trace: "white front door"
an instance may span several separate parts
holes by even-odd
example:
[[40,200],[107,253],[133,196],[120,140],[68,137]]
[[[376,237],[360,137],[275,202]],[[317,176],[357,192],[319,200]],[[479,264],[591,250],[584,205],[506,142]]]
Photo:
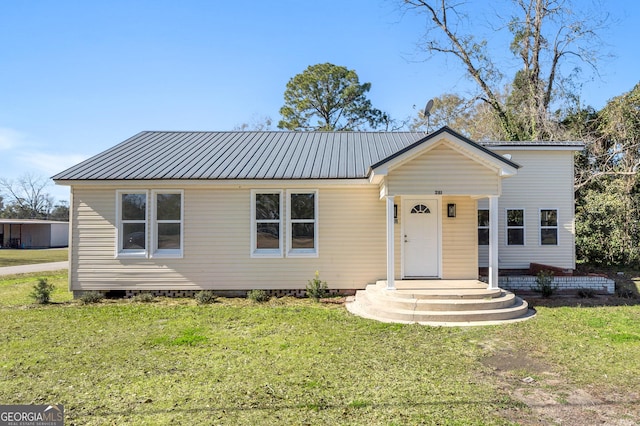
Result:
[[439,277],[439,238],[438,234],[439,218],[439,203],[437,199],[404,199],[403,204],[403,235],[404,276],[408,278]]

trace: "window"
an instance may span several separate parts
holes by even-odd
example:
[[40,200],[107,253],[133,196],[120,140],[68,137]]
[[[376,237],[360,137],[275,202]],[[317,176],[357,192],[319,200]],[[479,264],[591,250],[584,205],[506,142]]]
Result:
[[159,190],[149,191],[145,190],[129,191],[122,190],[117,192],[118,232],[116,256],[121,257],[182,257],[183,239],[183,191],[164,191]]
[[118,222],[118,240],[117,252],[118,256],[144,257],[147,253],[147,192],[123,192],[117,191],[117,198]]
[[318,252],[317,248],[317,191],[299,192],[288,191],[288,256],[317,256]]
[[168,257],[182,256],[183,238],[183,229],[182,223],[183,211],[182,202],[183,196],[181,191],[153,191],[155,204],[154,217],[154,240],[153,255],[159,257]]
[[540,212],[540,245],[558,245],[558,230],[557,209],[541,209]]
[[282,191],[252,191],[252,256],[282,257],[282,204],[281,200],[282,196]]
[[489,210],[483,209],[479,209],[477,213],[478,213],[478,245],[489,245]]
[[507,245],[524,245],[524,210],[520,209],[507,209]]
[[429,214],[430,212],[429,208],[426,205],[422,204],[417,204],[412,208],[410,213],[413,214]]

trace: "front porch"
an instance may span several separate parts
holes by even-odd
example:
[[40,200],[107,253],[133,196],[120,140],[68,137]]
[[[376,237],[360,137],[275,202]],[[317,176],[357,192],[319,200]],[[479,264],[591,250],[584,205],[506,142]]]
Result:
[[475,280],[395,280],[395,290],[389,290],[387,280],[381,280],[374,284],[368,285],[365,290],[358,291],[354,297],[349,298],[346,305],[348,310],[355,315],[384,322],[407,323],[441,326],[463,326],[500,324],[525,320],[534,316],[536,312],[529,308],[527,302],[505,290],[490,287],[485,283]]

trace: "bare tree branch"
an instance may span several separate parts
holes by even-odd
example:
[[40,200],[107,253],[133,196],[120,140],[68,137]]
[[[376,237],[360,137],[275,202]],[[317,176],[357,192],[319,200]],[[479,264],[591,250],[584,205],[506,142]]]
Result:
[[24,218],[48,218],[54,203],[54,199],[46,190],[50,184],[50,179],[32,174],[26,174],[15,180],[0,178],[0,189],[8,196],[10,204],[13,204],[14,210],[18,210],[17,214]]

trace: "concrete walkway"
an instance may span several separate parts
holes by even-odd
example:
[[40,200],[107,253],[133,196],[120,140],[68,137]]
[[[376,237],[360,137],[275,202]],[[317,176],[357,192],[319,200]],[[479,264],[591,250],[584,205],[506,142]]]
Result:
[[64,261],[60,262],[55,262],[25,265],[5,267],[0,267],[0,276],[17,274],[38,272],[53,271],[65,269],[68,269],[68,261]]

